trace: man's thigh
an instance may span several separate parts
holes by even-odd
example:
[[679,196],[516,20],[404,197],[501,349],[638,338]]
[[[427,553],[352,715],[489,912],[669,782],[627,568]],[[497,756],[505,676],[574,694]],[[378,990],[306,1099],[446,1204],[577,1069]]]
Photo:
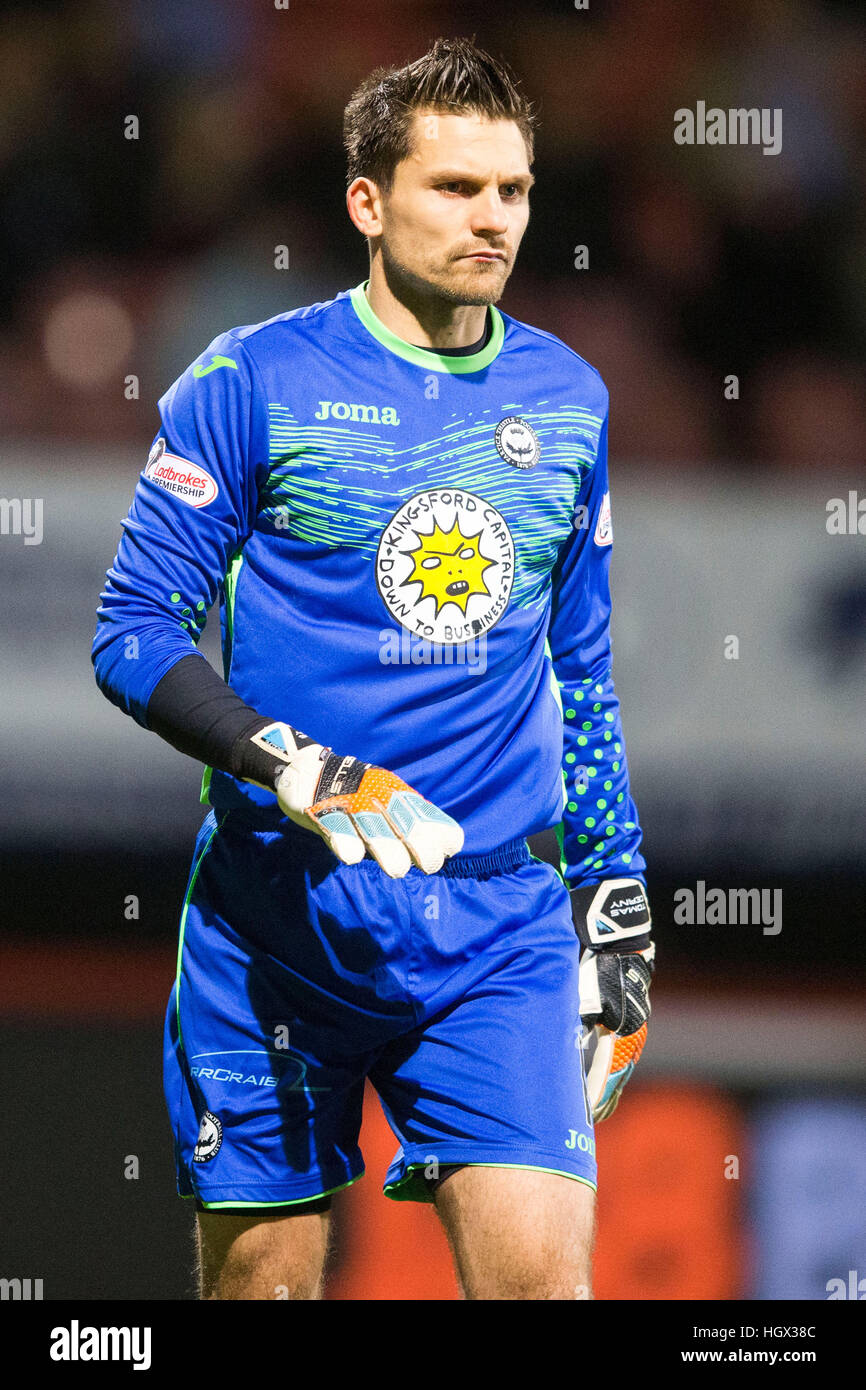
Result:
[[567,1300],[591,1298],[591,1265],[595,1220],[595,1191],[586,1183],[554,1173],[478,1166],[456,1168],[435,1189],[435,1205],[448,1235],[464,1297],[474,1300]]
[[326,1199],[291,1209],[237,1211],[198,1211],[196,1235],[199,1295],[203,1299],[236,1300],[308,1300],[321,1298],[324,1262],[327,1249],[330,1215],[330,1200]]
[[380,946],[375,938],[379,913],[395,931],[393,903],[374,875],[356,866],[356,878],[346,885],[339,866],[312,889],[304,867],[278,833],[253,833],[210,817],[202,828],[182,918],[177,977],[165,1018],[164,1089],[175,1138],[178,1192],[210,1209],[280,1207],[322,1197],[357,1180],[364,1171],[359,1139],[365,1075],[382,1041],[414,1019],[411,1002],[388,999],[377,1012]]
[[386,1175],[386,1193],[397,1200],[432,1200],[432,1184],[446,1168],[466,1164],[543,1171],[595,1187],[595,1142],[583,1076],[578,970],[579,946],[572,923],[568,895],[560,878],[546,865],[533,863],[485,882],[453,882],[439,886],[438,915],[425,943],[433,961],[444,958],[453,968],[439,992],[422,997],[426,1009],[440,1005],[412,1030],[384,1046],[369,1074],[402,1147]]

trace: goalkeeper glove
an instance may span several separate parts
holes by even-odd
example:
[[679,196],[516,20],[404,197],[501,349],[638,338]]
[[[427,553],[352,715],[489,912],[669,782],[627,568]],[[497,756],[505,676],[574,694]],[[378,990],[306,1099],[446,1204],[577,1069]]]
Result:
[[428,875],[438,871],[446,858],[460,851],[465,837],[459,824],[391,772],[349,756],[342,756],[282,723],[273,723],[258,731],[250,740],[285,764],[277,770],[273,785],[281,809],[294,823],[319,835],[342,863],[356,864],[369,852],[390,878],[402,878],[414,864]]
[[635,879],[610,879],[601,883],[571,890],[574,925],[582,945],[579,972],[582,1043],[588,1096],[594,1122],[610,1117],[617,1105],[622,1091],[640,1056],[645,1042],[650,1011],[649,990],[654,968],[655,944],[650,940],[651,918],[645,887]]

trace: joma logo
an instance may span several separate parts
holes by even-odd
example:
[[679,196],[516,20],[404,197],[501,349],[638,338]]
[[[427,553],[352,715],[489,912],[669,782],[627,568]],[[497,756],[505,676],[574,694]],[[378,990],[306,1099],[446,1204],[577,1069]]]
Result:
[[400,422],[394,407],[385,407],[380,410],[377,406],[342,402],[320,401],[319,408],[314,418],[321,420],[331,418],[339,420],[351,420],[357,422],[387,424],[397,426]]

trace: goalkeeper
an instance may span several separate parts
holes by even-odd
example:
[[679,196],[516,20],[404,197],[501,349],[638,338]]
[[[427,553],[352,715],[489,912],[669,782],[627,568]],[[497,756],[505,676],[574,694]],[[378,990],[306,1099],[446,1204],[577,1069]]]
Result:
[[[535,118],[507,69],[466,40],[440,41],[418,61],[367,78],[345,110],[349,214],[370,248],[369,280],[331,300],[220,334],[160,399],[160,421],[102,597],[92,659],[101,691],[140,724],[206,765],[201,796],[209,808],[197,840],[181,915],[177,974],[166,1015],[164,1084],[174,1134],[178,1192],[195,1206],[202,1298],[320,1297],[331,1195],[364,1173],[358,1141],[365,1079],[373,1083],[400,1144],[384,1183],[390,1198],[433,1202],[446,1230],[466,1298],[561,1299],[589,1296],[596,1176],[593,1119],[609,1115],[644,1043],[653,952],[637,821],[611,673],[609,570],[612,534],[607,475],[608,394],[599,374],[559,340],[496,309],[528,221]],[[195,650],[206,612],[219,599],[223,644],[222,676]],[[560,826],[562,875],[530,853],[526,837]]]

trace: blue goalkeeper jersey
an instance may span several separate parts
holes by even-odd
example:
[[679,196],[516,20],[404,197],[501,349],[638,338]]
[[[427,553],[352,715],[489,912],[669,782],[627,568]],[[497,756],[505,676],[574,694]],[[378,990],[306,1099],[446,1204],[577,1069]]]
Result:
[[[620,715],[611,676],[609,570],[612,536],[607,470],[608,393],[598,373],[557,338],[490,308],[492,331],[484,347],[469,355],[448,356],[403,342],[374,315],[362,285],[331,300],[220,334],[159,400],[161,425],[138,483],[99,608],[92,660],[104,694],[146,728],[149,697],[169,668],[194,651],[210,607],[220,598],[224,677],[240,697],[265,716],[287,722],[320,742],[395,772],[462,824],[467,854],[487,854],[506,842],[561,824],[564,871],[570,885],[642,874],[641,833],[630,791]],[[274,794],[217,770],[206,770],[202,796],[216,809],[246,808],[265,826],[281,819]]]

